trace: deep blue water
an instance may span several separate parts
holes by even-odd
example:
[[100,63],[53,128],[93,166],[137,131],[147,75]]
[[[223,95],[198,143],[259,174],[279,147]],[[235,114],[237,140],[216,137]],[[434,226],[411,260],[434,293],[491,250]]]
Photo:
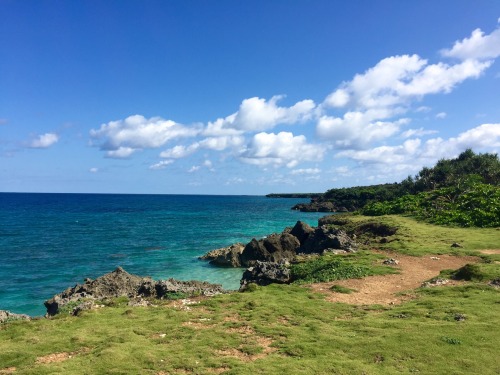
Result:
[[258,238],[294,225],[298,219],[317,226],[317,219],[325,214],[297,212],[289,209],[302,199],[272,199],[259,196],[136,195],[0,193],[0,309],[33,315],[42,315],[46,312],[42,302],[68,287],[82,282],[85,277],[96,278],[120,266],[131,273],[161,279],[173,277],[182,280],[196,279],[219,283],[229,289],[238,289],[242,269],[223,269],[214,267],[196,258],[209,250],[239,242],[248,242],[254,237]]

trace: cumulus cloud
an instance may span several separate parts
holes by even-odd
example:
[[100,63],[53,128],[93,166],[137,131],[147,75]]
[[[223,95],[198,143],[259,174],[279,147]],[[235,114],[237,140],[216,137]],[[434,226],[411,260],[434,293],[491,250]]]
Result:
[[170,159],[168,160],[164,160],[150,166],[149,168],[153,170],[158,170],[166,168],[166,167],[174,162],[175,161]]
[[348,150],[337,153],[336,158],[347,158],[365,164],[377,164],[383,166],[391,165],[391,169],[398,170],[411,169],[409,170],[419,169],[424,165],[434,163],[441,158],[451,158],[468,148],[476,150],[480,150],[496,148],[500,148],[500,124],[483,124],[474,128],[461,133],[456,137],[452,137],[448,139],[437,138],[433,138],[423,142],[419,139],[410,139],[406,141],[401,145],[393,146],[383,146],[377,147],[367,150]]
[[[123,150],[135,150],[161,147],[171,140],[186,137],[192,137],[197,135],[200,130],[196,127],[187,127],[171,120],[165,120],[159,117],[154,117],[148,119],[140,115],[130,116],[123,120],[113,121],[101,125],[99,129],[90,131],[90,135],[95,142],[100,143],[100,149],[112,154],[121,154],[127,152]],[[134,152],[132,151],[127,156]]]
[[92,173],[96,173],[100,170],[98,168],[94,167],[93,167],[89,169],[89,172]]
[[316,106],[314,101],[308,99],[300,101],[290,107],[282,107],[277,104],[285,96],[277,95],[268,100],[257,97],[248,98],[243,100],[237,112],[230,115],[224,118],[220,118],[213,122],[209,122],[203,133],[208,136],[217,136],[238,135],[244,132],[258,132],[271,129],[280,124],[285,124],[290,125],[310,120],[313,116]]
[[114,158],[121,159],[127,158],[132,155],[135,151],[140,150],[129,147],[120,147],[114,150],[110,150],[106,152],[106,157],[110,158]]
[[445,112],[441,112],[435,115],[437,116],[434,116],[438,119],[443,119],[447,117],[447,113]]
[[316,129],[318,134],[321,138],[331,140],[339,148],[354,148],[354,149],[367,147],[370,143],[385,139],[399,132],[400,128],[408,123],[409,119],[404,118],[394,121],[381,121],[376,118],[384,118],[388,116],[383,109],[373,110],[362,112],[346,112],[343,117],[322,116],[318,121]]
[[277,134],[261,132],[255,135],[252,139],[246,150],[241,154],[241,160],[250,164],[262,166],[268,165],[281,166],[285,165],[290,168],[295,167],[299,162],[306,161],[318,161],[322,159],[325,149],[319,145],[308,144],[305,135],[294,136],[291,132],[281,132]]
[[30,149],[31,148],[47,148],[58,142],[59,138],[58,134],[52,133],[45,133],[45,134],[37,136],[37,138],[33,139],[29,144]]
[[404,138],[419,137],[438,133],[438,131],[434,130],[426,130],[422,127],[418,129],[409,129],[401,134],[402,137]]
[[160,153],[160,157],[165,158],[175,158],[173,159],[183,158],[192,154],[199,148],[199,143],[195,143],[189,146],[179,145],[177,145],[170,149],[168,149]]
[[313,175],[318,174],[322,171],[318,168],[307,168],[303,169],[295,169],[290,172],[291,175]]
[[487,35],[479,28],[474,30],[469,38],[465,38],[460,41],[456,41],[451,49],[445,49],[441,51],[442,55],[448,57],[452,57],[464,60],[469,59],[494,59],[500,56],[500,27],[498,27],[491,33]]
[[375,108],[383,108],[388,109],[408,104],[411,100],[420,98],[425,95],[451,91],[457,84],[469,78],[476,78],[492,63],[473,60],[467,60],[455,65],[449,65],[441,62],[429,65],[428,61],[415,54],[389,57],[382,60],[364,73],[355,75],[352,81],[344,83],[324,100],[323,106],[341,108],[348,107],[364,110]]

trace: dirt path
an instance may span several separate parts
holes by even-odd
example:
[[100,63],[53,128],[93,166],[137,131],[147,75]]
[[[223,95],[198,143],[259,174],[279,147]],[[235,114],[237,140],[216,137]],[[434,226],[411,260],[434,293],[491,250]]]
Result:
[[[424,281],[428,280],[438,275],[441,270],[448,269],[457,269],[468,263],[478,262],[478,258],[469,256],[461,257],[447,255],[416,257],[378,252],[399,261],[399,263],[396,267],[400,270],[400,274],[387,275],[383,276],[370,276],[360,279],[341,280],[333,282],[312,284],[310,287],[314,291],[327,294],[326,300],[333,302],[340,302],[357,305],[374,304],[398,304],[411,298],[411,295],[400,296],[396,295],[399,292],[411,290],[420,287]],[[329,289],[334,285],[338,285],[357,290],[350,294],[335,293]],[[450,284],[457,284],[457,282],[453,282]]]

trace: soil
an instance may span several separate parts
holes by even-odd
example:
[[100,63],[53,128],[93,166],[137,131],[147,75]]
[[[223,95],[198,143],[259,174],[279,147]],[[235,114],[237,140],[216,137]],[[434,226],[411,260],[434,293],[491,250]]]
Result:
[[[460,257],[448,255],[444,255],[416,257],[376,251],[400,262],[395,267],[401,273],[381,276],[370,276],[360,279],[341,280],[332,282],[311,284],[309,286],[313,291],[326,294],[326,300],[333,302],[339,302],[358,305],[378,304],[385,305],[399,304],[415,297],[411,290],[421,286],[423,282],[439,275],[440,271],[446,269],[457,269],[468,263],[476,263],[480,258],[470,256]],[[329,289],[334,285],[338,285],[356,290],[349,294],[345,294],[334,292]],[[446,285],[456,285],[461,282],[456,281],[451,281]]]

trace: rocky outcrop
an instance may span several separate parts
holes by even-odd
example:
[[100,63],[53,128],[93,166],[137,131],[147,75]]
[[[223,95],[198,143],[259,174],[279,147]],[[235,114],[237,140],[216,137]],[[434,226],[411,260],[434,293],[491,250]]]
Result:
[[326,251],[335,250],[343,250],[347,252],[351,252],[356,251],[357,245],[353,239],[343,230],[328,226],[319,226],[307,238],[304,243],[300,246],[299,253],[310,254],[314,253],[321,254]]
[[210,260],[210,264],[217,266],[224,267],[241,267],[241,261],[240,257],[245,245],[241,243],[237,243],[227,247],[213,250],[202,256],[198,259],[205,260]]
[[298,221],[295,226],[291,229],[290,234],[296,237],[299,241],[301,245],[305,242],[312,233],[314,233],[314,228],[313,228],[306,223],[299,221]]
[[302,212],[337,212],[339,211],[335,205],[331,202],[327,201],[313,201],[309,203],[299,203],[292,207],[293,210],[298,210]]
[[254,239],[246,245],[240,257],[242,266],[248,266],[246,267],[254,265],[256,261],[260,261],[277,262],[283,259],[291,259],[295,256],[300,245],[300,243],[298,239],[290,233],[285,232],[280,234],[273,234],[263,239],[258,240]]
[[263,286],[273,283],[286,284],[291,282],[291,274],[288,262],[284,259],[277,262],[266,262],[256,261],[254,265],[245,271],[240,282],[240,291],[246,290],[247,286],[251,283]]
[[0,310],[0,324],[3,323],[16,320],[29,320],[33,319],[29,316],[24,314],[18,314],[5,310]]
[[155,281],[150,278],[145,278],[135,275],[130,274],[120,267],[117,269],[94,280],[86,278],[84,284],[79,284],[56,295],[44,303],[47,310],[47,315],[50,316],[56,315],[63,307],[74,306],[70,312],[76,315],[79,311],[95,307],[95,301],[101,301],[118,297],[139,298],[145,297],[154,298],[167,298],[170,293],[182,293],[188,295],[212,295],[225,292],[220,285],[196,281],[179,281],[172,279]]

